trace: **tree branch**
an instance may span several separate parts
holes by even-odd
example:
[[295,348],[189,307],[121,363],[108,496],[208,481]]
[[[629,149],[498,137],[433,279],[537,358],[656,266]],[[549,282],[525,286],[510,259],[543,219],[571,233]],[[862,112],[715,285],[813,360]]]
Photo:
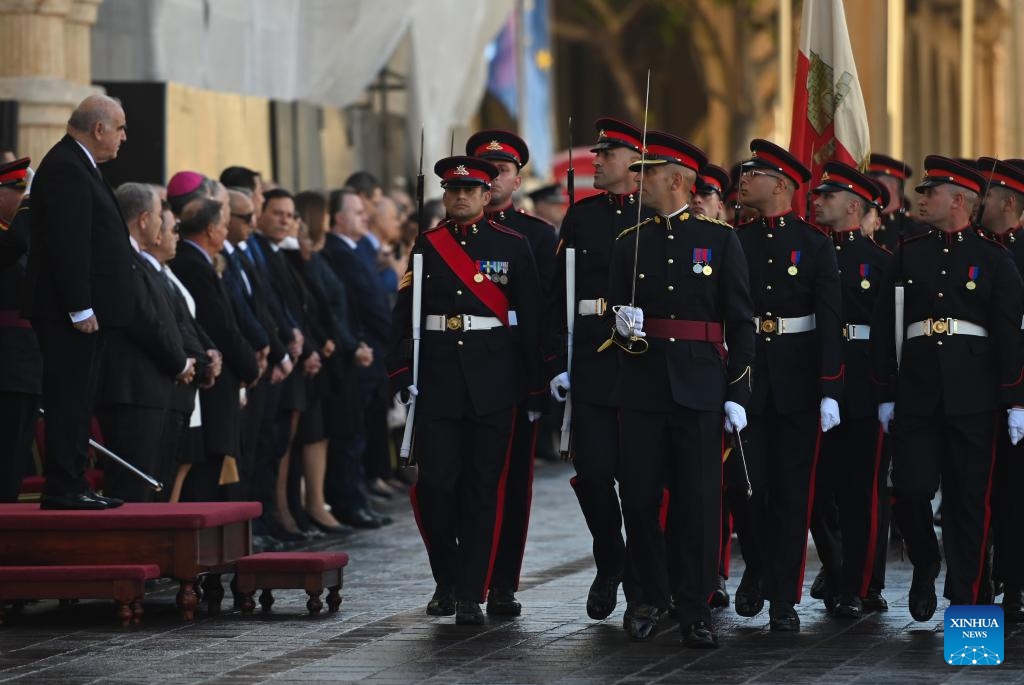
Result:
[[599,33],[581,26],[564,22],[557,19],[553,19],[551,25],[553,34],[559,37],[570,41],[587,43],[596,45],[600,45]]

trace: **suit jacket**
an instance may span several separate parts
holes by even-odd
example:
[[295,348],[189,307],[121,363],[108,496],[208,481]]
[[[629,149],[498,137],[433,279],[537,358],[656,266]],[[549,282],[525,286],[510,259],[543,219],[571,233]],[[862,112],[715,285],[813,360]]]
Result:
[[292,326],[282,310],[279,297],[267,283],[267,275],[262,267],[258,267],[250,250],[237,249],[234,254],[236,264],[249,280],[252,290],[251,306],[257,318],[267,332],[270,347],[269,360],[276,365],[287,353],[287,345],[293,338],[291,330]]
[[104,346],[97,399],[99,405],[124,404],[159,409],[167,407],[175,377],[185,368],[186,356],[181,335],[176,324],[172,304],[165,288],[157,279],[162,277],[137,254],[132,252],[132,269],[135,292],[132,317],[124,328],[111,331]]
[[219,276],[205,254],[189,243],[182,243],[175,259],[169,264],[175,274],[189,290],[196,302],[196,318],[223,356],[223,371],[212,388],[202,391],[201,402],[204,448],[207,453],[237,456],[240,452],[241,415],[239,403],[240,382],[249,383],[255,380],[259,373],[255,353],[239,330],[230,301]]
[[113,192],[76,141],[66,135],[44,157],[35,176],[32,189],[31,238],[23,312],[27,318],[66,318],[69,312],[93,308],[102,329],[125,326],[132,317],[132,253],[127,228]]
[[221,255],[225,259],[226,267],[222,277],[222,281],[231,300],[238,323],[246,339],[254,349],[258,350],[270,346],[270,335],[257,315],[253,305],[254,294],[251,290],[253,284],[244,271],[239,261],[242,257],[236,252],[230,253],[226,250],[222,250]]

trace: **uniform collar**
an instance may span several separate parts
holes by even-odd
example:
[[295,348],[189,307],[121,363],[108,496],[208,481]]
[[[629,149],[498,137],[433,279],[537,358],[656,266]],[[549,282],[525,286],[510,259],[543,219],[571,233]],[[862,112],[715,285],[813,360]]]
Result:
[[980,229],[983,236],[991,240],[1006,246],[1013,244],[1019,240],[1024,239],[1024,236],[1017,235],[1023,228],[1019,225],[1011,228],[1002,234],[996,233],[985,228]]
[[616,194],[608,192],[605,193],[608,203],[613,206],[623,207],[627,205],[635,205],[636,199],[637,191],[625,194]]
[[506,215],[516,212],[516,209],[511,198],[510,198],[506,204],[500,207],[493,209],[486,209],[485,214],[487,218],[491,218],[504,219]]
[[471,232],[476,233],[480,224],[485,223],[486,215],[483,213],[474,218],[465,222],[459,223],[449,220],[447,223],[448,228],[455,234],[464,237]]
[[754,219],[752,223],[756,222],[767,228],[783,228],[792,223],[795,223],[796,217],[795,213],[791,209],[783,214],[771,216],[764,216]]
[[949,232],[936,228],[932,231],[938,241],[944,242],[947,245],[964,242],[973,233],[971,224],[969,223],[961,228],[954,231]]
[[686,212],[689,208],[687,203],[684,203],[681,208],[667,215],[662,215],[667,219],[671,219],[675,218],[684,212]]
[[841,229],[831,229],[830,234],[836,246],[855,241],[860,235],[860,226],[852,226],[852,227]]

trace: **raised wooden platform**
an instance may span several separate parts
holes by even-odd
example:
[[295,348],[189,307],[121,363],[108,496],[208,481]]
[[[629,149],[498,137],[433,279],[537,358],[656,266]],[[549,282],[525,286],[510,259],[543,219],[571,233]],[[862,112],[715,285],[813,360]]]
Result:
[[176,578],[181,583],[177,599],[183,618],[191,620],[199,600],[193,586],[199,574],[231,571],[236,560],[252,553],[251,520],[261,515],[262,505],[252,502],[218,503],[126,504],[119,508],[96,511],[69,511],[41,510],[36,504],[0,504],[0,566],[156,564],[160,569],[160,576]]

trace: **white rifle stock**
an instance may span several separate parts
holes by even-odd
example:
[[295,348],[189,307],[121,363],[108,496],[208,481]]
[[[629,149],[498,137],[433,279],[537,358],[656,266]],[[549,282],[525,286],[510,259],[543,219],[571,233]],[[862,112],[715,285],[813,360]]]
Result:
[[[418,379],[420,342],[421,341],[422,279],[423,258],[421,253],[414,253],[412,266],[413,270],[412,321],[412,385],[417,387]],[[409,464],[411,451],[417,396],[412,395],[409,400],[406,420],[399,454],[400,464],[404,466]]]
[[[571,377],[573,354],[576,298],[575,297],[575,248],[567,248],[565,252],[566,260],[566,291],[567,337],[567,374]],[[563,456],[567,456],[570,450],[572,405],[570,388],[567,392],[561,428],[560,443],[560,452]]]

